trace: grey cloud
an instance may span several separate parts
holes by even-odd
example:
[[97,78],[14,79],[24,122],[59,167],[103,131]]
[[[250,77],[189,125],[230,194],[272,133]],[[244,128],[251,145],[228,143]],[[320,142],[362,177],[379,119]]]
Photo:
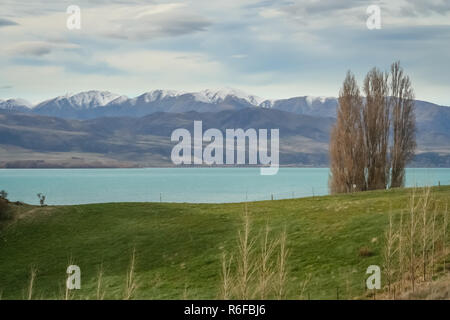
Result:
[[146,40],[158,37],[171,36],[177,36],[206,31],[207,29],[212,23],[208,20],[200,16],[193,14],[177,12],[169,13],[141,17],[140,19],[130,19],[118,21],[120,28],[112,33],[109,33],[108,36],[125,39],[142,40]]
[[288,5],[285,5],[278,8],[288,19],[303,27],[314,26],[318,26],[325,27],[330,24],[354,21],[363,21],[363,24],[366,16],[366,10],[369,4],[366,0],[352,0],[346,1],[324,0],[322,1],[307,0],[303,1],[296,1]]
[[0,18],[0,27],[11,26],[17,25],[19,24],[14,21],[8,19],[2,18]]
[[7,52],[11,55],[34,56],[38,57],[46,55],[51,53],[55,49],[74,49],[79,47],[73,43],[57,42],[35,41],[30,41],[28,42],[21,42],[14,45],[8,48],[7,47]]
[[324,15],[328,13],[333,11],[351,9],[363,6],[368,6],[367,1],[363,0],[356,0],[342,1],[330,0],[314,1],[308,0],[310,1],[297,1],[290,5],[284,6],[283,10],[287,13],[294,15]]
[[[346,11],[361,8],[366,8],[372,4],[380,5],[383,11],[384,9],[391,14],[403,16],[411,16],[415,17],[426,16],[433,14],[440,14],[444,15],[450,12],[450,0],[434,1],[412,0],[405,0],[404,2],[396,1],[385,1],[381,0],[377,1],[357,0],[340,1],[332,0],[323,0],[319,1],[309,0],[298,0],[288,5],[283,5],[280,9],[293,18],[298,20],[313,16],[313,17],[326,19],[327,15],[334,14],[338,12],[345,13]],[[362,10],[363,14],[365,14],[365,10]],[[395,12],[397,8],[399,11]]]
[[16,16],[33,16],[43,14],[59,12],[64,12],[68,6],[76,4],[82,8],[90,8],[98,6],[114,4],[133,5],[155,3],[155,1],[149,0],[79,0],[75,2],[72,0],[38,0],[34,1],[26,0],[2,0],[1,6],[2,12],[6,12],[8,14]]
[[160,34],[171,35],[180,35],[187,34],[195,32],[205,31],[211,24],[210,22],[202,18],[191,16],[191,17],[187,16],[180,19],[176,18],[172,20],[167,20],[161,23],[159,30]]
[[[105,28],[101,35],[114,38],[133,40],[143,40],[152,39],[158,37],[171,37],[205,31],[212,24],[209,19],[198,13],[193,4],[177,7],[176,6],[172,9],[155,14],[144,14],[140,15],[139,9],[146,10],[148,5],[164,5],[163,3],[150,0],[137,0],[133,1],[115,0],[95,0],[91,1],[81,0],[77,3],[83,11],[84,8],[101,8],[104,6],[114,4],[120,9],[121,4],[127,9],[135,7],[136,16],[125,16],[129,13],[125,9],[123,16],[110,17],[111,28]],[[37,1],[26,5],[24,0],[2,0],[1,10],[11,16],[19,16],[40,15],[52,12],[59,12],[64,13],[67,6],[74,3],[69,0],[50,0],[46,2]],[[37,55],[47,54],[49,51],[42,48],[29,48],[30,54]],[[172,4],[182,4],[176,2]]]
[[450,12],[450,0],[445,0],[437,2],[435,1],[411,0],[406,0],[407,4],[401,8],[403,14],[410,16],[424,16],[436,13],[444,15]]
[[50,53],[51,51],[51,45],[50,45],[46,43],[22,43],[13,47],[8,50],[11,54],[16,55],[37,56],[42,56]]

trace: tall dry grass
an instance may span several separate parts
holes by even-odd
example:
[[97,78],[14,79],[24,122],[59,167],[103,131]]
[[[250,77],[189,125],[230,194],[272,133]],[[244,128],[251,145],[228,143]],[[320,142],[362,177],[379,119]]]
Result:
[[[442,231],[444,239],[447,239],[448,237],[448,233],[447,231],[449,223],[448,218],[448,203],[446,202],[444,217],[444,222],[442,226]],[[443,244],[443,249],[444,253],[447,253],[447,243],[445,240]],[[446,258],[444,258],[443,265],[443,270],[446,271],[447,269],[446,262]]]
[[449,273],[445,264],[449,254],[447,247],[449,241],[448,232],[448,211],[447,206],[436,200],[429,186],[421,189],[413,189],[410,196],[408,206],[408,214],[401,213],[398,222],[394,223],[390,214],[389,223],[385,236],[384,259],[384,271],[388,297],[393,298],[400,296],[406,292],[414,292],[417,285],[431,282],[437,276],[444,276]]
[[227,253],[223,253],[222,258],[222,284],[221,289],[220,296],[223,300],[227,300],[231,298],[232,294],[231,294],[233,286],[231,275],[231,271],[232,257],[227,257]]
[[135,266],[136,258],[135,249],[133,249],[132,256],[131,255],[130,265],[127,272],[126,277],[125,288],[123,298],[125,300],[129,300],[133,297],[138,286],[138,281],[137,283],[135,272]]
[[[299,300],[304,300],[305,298],[305,296],[304,295],[312,277],[312,275],[310,272],[306,277],[301,283],[300,285],[300,289]],[[310,298],[309,293],[308,295],[308,301]]]
[[259,291],[259,295],[260,299],[266,299],[267,297],[268,291],[270,291],[270,285],[272,280],[275,275],[273,271],[273,265],[274,263],[271,259],[272,256],[276,247],[276,242],[270,241],[269,237],[270,231],[269,226],[266,224],[265,232],[262,238],[261,244],[260,255],[260,263],[258,273]]
[[243,230],[239,232],[237,270],[237,286],[239,293],[239,297],[244,300],[249,298],[251,282],[254,274],[256,270],[256,261],[254,261],[252,256],[255,243],[256,239],[250,237],[250,218],[246,206],[243,218]]
[[103,288],[103,265],[104,264],[100,265],[97,276],[97,280],[96,295],[96,300],[103,300],[105,296],[105,291]]
[[[63,300],[71,300],[74,298],[74,294],[73,292],[74,290],[69,289],[67,281],[67,277],[64,282],[64,289]],[[68,266],[73,265],[75,264],[74,259],[72,255],[70,255],[68,259],[67,264]]]
[[37,273],[37,269],[36,268],[32,266],[30,269],[30,276],[29,283],[27,289],[27,300],[32,300],[33,296],[34,284],[36,277]]
[[392,210],[389,215],[389,225],[388,229],[385,233],[385,244],[386,242],[384,253],[384,268],[387,281],[388,288],[388,292],[391,292],[391,285],[393,281],[395,271],[393,267],[394,256],[399,248],[395,248],[395,243],[399,235],[395,234],[394,231],[393,223]]
[[242,300],[251,299],[281,299],[285,297],[287,289],[288,266],[287,262],[289,254],[287,247],[287,234],[285,229],[277,238],[273,236],[267,224],[263,233],[257,233],[252,230],[252,223],[246,206],[242,218],[242,229],[238,231],[238,236],[236,253],[232,255],[223,253],[222,257],[221,284],[219,298],[224,299],[238,299]]
[[279,242],[279,250],[275,273],[276,280],[275,281],[277,293],[277,299],[282,300],[286,293],[287,270],[287,266],[288,250],[286,247],[287,237],[286,229],[280,235]]

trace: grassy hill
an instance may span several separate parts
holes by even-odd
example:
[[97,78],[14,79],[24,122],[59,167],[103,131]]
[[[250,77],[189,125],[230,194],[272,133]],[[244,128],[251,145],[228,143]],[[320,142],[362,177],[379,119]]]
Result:
[[[61,299],[64,295],[66,268],[70,263],[81,267],[81,287],[72,298],[88,299],[96,297],[99,270],[102,269],[102,290],[107,298],[122,299],[131,256],[135,249],[135,272],[137,287],[133,299],[213,299],[218,297],[221,287],[222,252],[234,253],[236,249],[238,234],[242,224],[243,203],[232,204],[110,203],[89,205],[37,207],[25,205],[13,207],[15,218],[0,229],[0,294],[3,299],[21,299],[27,297],[31,269],[36,271],[32,295],[34,299]],[[246,203],[252,222],[251,235],[261,234],[267,224],[275,235],[286,229],[289,254],[287,263],[288,275],[286,298],[293,299],[307,298],[316,299],[336,298],[349,299],[363,296],[367,267],[374,264],[383,266],[384,233],[389,222],[390,210],[396,218],[407,205],[410,189],[394,190],[287,200],[252,202]],[[433,196],[440,201],[450,200],[450,187],[433,188]]]

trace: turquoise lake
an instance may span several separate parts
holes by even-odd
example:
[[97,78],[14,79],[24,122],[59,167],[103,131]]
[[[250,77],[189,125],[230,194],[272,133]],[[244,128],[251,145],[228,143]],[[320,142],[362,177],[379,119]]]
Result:
[[[325,168],[280,168],[278,174],[271,176],[261,176],[259,168],[144,168],[140,169],[0,169],[0,190],[7,190],[10,201],[20,201],[32,204],[38,204],[37,192],[46,194],[46,203],[53,205],[116,202],[178,202],[209,203],[239,202],[261,200],[280,199],[328,194],[328,178],[329,170]],[[450,169],[412,169],[407,169],[407,186],[425,185],[450,184]]]

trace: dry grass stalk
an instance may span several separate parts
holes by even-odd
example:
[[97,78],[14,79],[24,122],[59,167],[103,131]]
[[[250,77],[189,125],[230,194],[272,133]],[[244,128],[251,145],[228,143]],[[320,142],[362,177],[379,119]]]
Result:
[[274,251],[276,246],[276,242],[272,241],[271,243],[269,240],[269,228],[267,224],[266,227],[265,232],[261,246],[261,252],[259,274],[259,285],[260,299],[267,299],[267,294],[270,289],[269,287],[273,277],[274,277],[273,264],[270,259]]
[[286,248],[287,234],[285,229],[280,236],[279,245],[280,249],[277,264],[277,273],[276,277],[277,281],[276,286],[277,284],[277,298],[281,300],[284,297],[287,277],[287,265],[286,265],[288,254],[288,249]]
[[388,291],[391,295],[391,285],[394,280],[394,275],[395,271],[393,265],[393,260],[397,250],[399,250],[394,248],[394,247],[397,240],[397,236],[394,231],[392,216],[392,210],[389,215],[389,225],[388,229],[385,234],[386,242],[384,253],[384,268],[388,285]]
[[428,222],[428,212],[430,208],[430,195],[431,187],[425,187],[422,197],[422,204],[421,208],[422,218],[422,226],[421,224],[422,232],[422,263],[423,281],[426,281],[427,254],[428,236],[429,238],[428,227],[429,229]]
[[410,277],[411,285],[413,292],[415,287],[415,270],[416,266],[415,255],[415,241],[417,224],[416,215],[417,210],[417,206],[415,198],[415,191],[414,189],[410,199],[410,206],[409,210],[410,210],[409,233],[409,255]]
[[222,287],[221,294],[220,296],[222,300],[226,300],[231,299],[232,295],[232,282],[231,271],[232,257],[228,258],[227,257],[226,253],[223,253],[222,258]]
[[[261,235],[255,236],[251,230],[251,221],[246,207],[245,207],[242,230],[238,230],[238,247],[235,261],[224,253],[222,256],[221,285],[219,296],[223,299],[267,299],[284,297],[286,292],[287,272],[287,263],[288,251],[286,247],[286,231],[284,231],[279,239],[271,239],[269,227],[266,225],[265,232]],[[255,245],[259,239],[262,247],[258,250]]]
[[304,299],[304,294],[306,290],[307,286],[309,283],[311,279],[312,275],[310,272],[307,277],[302,281],[300,288],[300,299]]
[[97,279],[96,300],[103,300],[105,295],[105,291],[102,288],[103,282],[102,284],[103,276],[103,265],[101,265],[98,272]]
[[250,288],[250,284],[254,273],[254,261],[252,261],[252,250],[254,246],[256,240],[250,238],[250,220],[248,212],[246,205],[243,220],[244,226],[242,231],[239,231],[239,240],[238,244],[239,254],[238,266],[237,267],[238,277],[237,281],[239,290],[239,298],[244,300],[249,299]]
[[[66,280],[64,283],[64,289],[65,287],[64,293],[63,300],[71,300],[73,297],[73,293],[72,295],[71,291],[68,286],[67,279]],[[67,265],[70,266],[75,264],[74,261],[73,257],[71,254],[69,258],[68,257]]]
[[431,275],[430,280],[432,280],[434,275],[435,261],[435,244],[437,240],[436,237],[435,227],[436,223],[436,218],[437,212],[438,207],[436,206],[433,212],[432,222],[431,239]]
[[186,283],[183,291],[183,300],[188,300],[188,286]]
[[446,248],[447,241],[447,237],[448,219],[448,203],[446,203],[446,207],[444,212],[443,233],[443,248],[444,256],[443,269],[445,273],[446,271],[446,262],[447,246]]
[[[399,288],[401,291],[404,286],[404,264],[405,260],[404,251],[405,244],[404,243],[405,240],[403,234],[403,228],[404,212],[402,209],[400,216],[399,228],[398,233],[398,258],[397,262],[399,267],[399,274],[398,272],[400,279]],[[395,298],[395,293],[396,287],[394,287],[394,300]]]
[[125,290],[123,299],[126,300],[130,300],[133,296],[137,288],[137,283],[135,277],[135,249],[133,249],[133,251],[131,259],[129,268],[127,272],[126,279]]
[[30,276],[29,283],[27,291],[27,298],[28,300],[32,300],[33,295],[34,283],[36,277],[37,271],[38,270],[34,267],[31,267],[30,272]]
[[[443,208],[439,203],[432,195],[431,189],[427,187],[422,189],[421,195],[417,195],[417,189],[412,191],[409,201],[409,214],[405,216],[402,211],[400,215],[400,220],[398,224],[393,224],[391,215],[386,232],[386,238],[384,252],[384,270],[386,274],[387,284],[387,294],[392,297],[392,286],[400,298],[405,292],[414,292],[418,284],[422,287],[434,279],[436,275],[437,266],[442,262],[444,266],[444,276],[446,272],[445,261],[448,255],[446,245],[448,241],[447,228],[448,224],[447,219],[447,207]],[[442,229],[436,227],[442,224]]]

